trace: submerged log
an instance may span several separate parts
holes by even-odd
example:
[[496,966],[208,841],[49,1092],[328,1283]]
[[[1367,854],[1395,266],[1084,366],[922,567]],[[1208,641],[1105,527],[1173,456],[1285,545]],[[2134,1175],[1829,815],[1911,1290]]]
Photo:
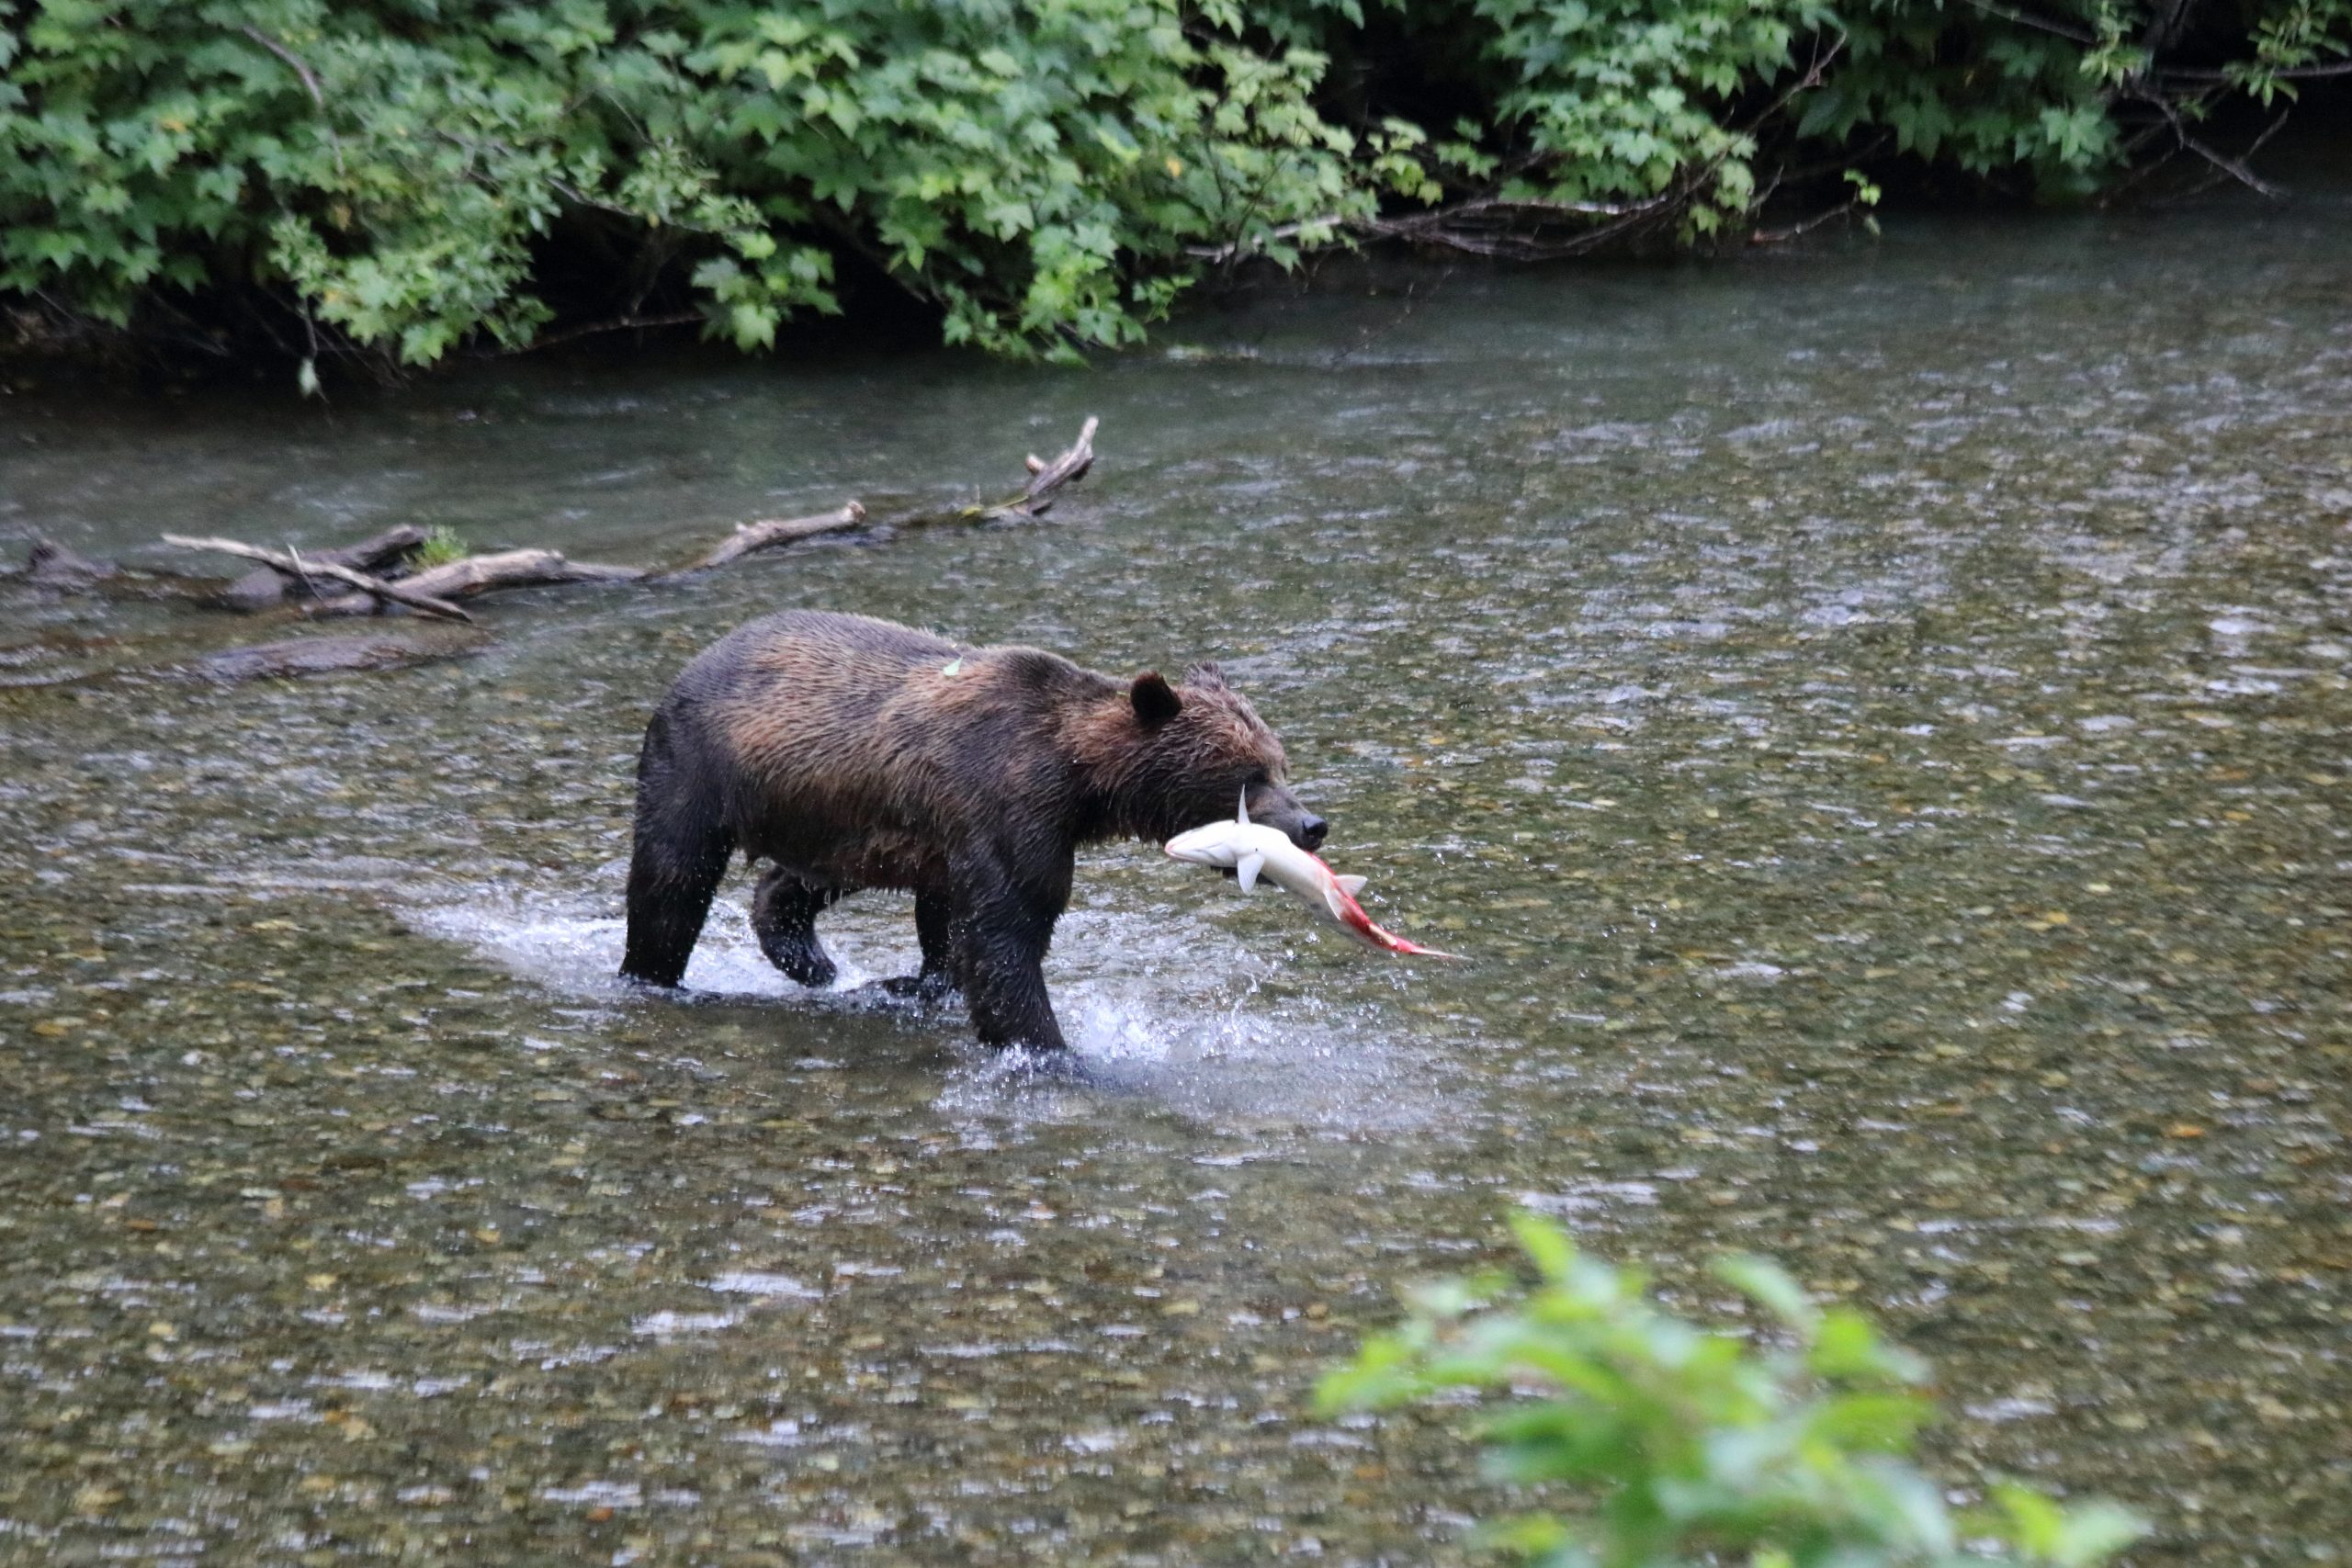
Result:
[[197,578],[124,568],[115,561],[88,558],[38,535],[30,536],[31,549],[25,567],[15,570],[0,569],[0,579],[62,594],[85,594],[123,601],[198,601],[217,604],[222,584],[219,578]]
[[99,582],[119,575],[119,570],[115,563],[85,557],[45,537],[37,536],[33,539],[24,579],[34,586],[64,592],[85,592]]
[[377,600],[400,604],[426,615],[469,623],[473,619],[465,610],[402,583],[387,582],[353,569],[322,559],[307,559],[290,551],[282,552],[218,536],[197,537],[167,534],[161,536],[165,543],[183,548],[215,551],[256,560],[292,579],[322,574],[346,582]]
[[834,512],[795,519],[758,521],[739,525],[732,534],[698,559],[666,575],[680,575],[726,564],[749,554],[829,533],[854,528],[865,523],[867,514],[862,504],[854,499]]
[[446,636],[435,639],[374,634],[358,636],[304,637],[223,650],[188,662],[164,667],[153,672],[167,678],[227,683],[253,680],[293,678],[341,672],[385,671],[476,654],[488,645],[485,638]]
[[[426,570],[399,581],[397,588],[445,600],[466,598],[502,589],[564,583],[633,581],[647,575],[640,569],[570,560],[559,552],[543,549],[521,549],[489,555],[475,556]],[[324,600],[312,608],[312,615],[326,617],[372,613],[376,606],[365,592]]]
[[[307,567],[328,561],[375,576],[422,546],[427,536],[424,530],[413,525],[398,525],[355,545],[314,552],[299,558]],[[322,597],[316,584],[307,578],[290,578],[273,567],[264,566],[232,583],[222,595],[222,603],[232,608],[251,613],[269,609],[291,597]]]

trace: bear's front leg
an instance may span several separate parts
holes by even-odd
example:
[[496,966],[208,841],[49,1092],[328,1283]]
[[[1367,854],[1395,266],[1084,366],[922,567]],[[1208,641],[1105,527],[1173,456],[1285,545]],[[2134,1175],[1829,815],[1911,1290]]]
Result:
[[920,972],[915,976],[892,977],[880,983],[888,995],[941,998],[962,987],[955,956],[953,930],[954,900],[944,889],[924,888],[916,893],[915,920],[921,953]]
[[1051,1006],[1041,968],[1059,914],[1068,897],[1068,876],[1061,879],[1058,897],[1052,888],[1023,887],[994,866],[967,870],[958,876],[956,912],[950,930],[971,1019],[980,1042],[992,1046],[1021,1045],[1047,1050],[1064,1050],[1065,1042]]

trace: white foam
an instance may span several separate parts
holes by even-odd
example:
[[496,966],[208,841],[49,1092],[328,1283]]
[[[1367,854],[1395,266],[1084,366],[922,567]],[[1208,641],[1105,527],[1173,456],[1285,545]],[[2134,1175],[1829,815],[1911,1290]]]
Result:
[[[1379,1002],[1344,999],[1361,974],[1330,962],[1340,941],[1302,932],[1292,950],[1261,951],[1213,917],[1226,908],[1136,910],[1116,892],[1097,889],[1064,917],[1046,974],[1071,1052],[1067,1061],[977,1047],[960,1010],[854,993],[877,977],[911,972],[918,964],[910,897],[869,893],[825,913],[819,929],[842,974],[827,992],[811,993],[776,972],[760,951],[737,886],[716,902],[684,978],[688,991],[708,997],[767,999],[816,1021],[827,1014],[885,1009],[959,1047],[963,1063],[944,1080],[939,1101],[949,1113],[1022,1120],[1096,1114],[1102,1090],[1144,1096],[1188,1116],[1236,1128],[1350,1131],[1429,1127],[1442,1098],[1427,1080],[1441,1055],[1427,1043],[1412,1041]],[[549,990],[606,1007],[659,1006],[616,979],[626,926],[610,903],[573,894],[458,886],[406,909],[410,923]],[[1413,984],[1409,972],[1382,976],[1393,985]]]
[[[473,950],[519,976],[560,991],[604,998],[629,994],[617,978],[627,927],[621,917],[589,911],[576,901],[554,895],[473,888],[446,902],[411,907],[406,916],[418,930]],[[687,989],[725,996],[803,997],[807,991],[777,972],[762,953],[742,904],[724,897],[714,905],[683,980]],[[911,971],[917,964],[909,919],[903,955],[894,953],[880,907],[828,917],[823,937],[841,971],[831,991],[850,991],[882,976]]]

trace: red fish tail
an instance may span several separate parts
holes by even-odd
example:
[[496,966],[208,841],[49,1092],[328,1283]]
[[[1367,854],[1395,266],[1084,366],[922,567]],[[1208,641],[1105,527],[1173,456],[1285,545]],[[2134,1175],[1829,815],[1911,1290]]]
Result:
[[1405,955],[1424,956],[1460,961],[1462,956],[1423,946],[1397,936],[1373,921],[1353,896],[1340,888],[1342,902],[1340,915],[1342,927],[1360,940],[1378,949]]

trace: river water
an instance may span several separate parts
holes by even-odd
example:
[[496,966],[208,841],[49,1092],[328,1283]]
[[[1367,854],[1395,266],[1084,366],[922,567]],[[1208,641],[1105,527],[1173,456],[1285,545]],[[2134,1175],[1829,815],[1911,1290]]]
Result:
[[[1939,1368],[1934,1463],[1962,1489],[2006,1472],[2135,1504],[2159,1526],[2141,1562],[2333,1562],[2352,1540],[2352,1044],[2346,1011],[2352,584],[2352,207],[2314,201],[2272,213],[1893,224],[1888,238],[1656,271],[1382,273],[1193,315],[1153,350],[1073,373],[933,355],[769,362],[524,361],[334,403],[0,398],[0,525],[165,570],[164,528],[322,547],[402,520],[627,563],[681,559],[738,521],[865,502],[876,514],[994,493],[1100,414],[1097,471],[1045,523],[807,547],[673,585],[550,591],[487,602],[488,653],[411,671],[208,688],[136,671],[264,633],[209,611],[0,590],[0,1032],[9,1072],[0,1119],[0,1560],[181,1562],[1456,1562],[1470,1517],[1496,1511],[1452,1415],[1325,1423],[1306,1407],[1315,1376],[1395,1314],[1401,1283],[1504,1257],[1504,1213],[1529,1203],[1709,1313],[1708,1257],[1755,1248],[1874,1312]],[[731,882],[680,1002],[615,985],[633,751],[650,705],[694,651],[748,617],[789,605],[854,609],[1129,670],[1216,656],[1275,726],[1377,919],[1475,963],[1394,963],[1141,845],[1088,853],[1048,973],[1083,1073],[1014,1072],[971,1045],[957,1014],[796,991],[760,962]],[[869,896],[828,918],[849,981],[912,966],[909,907]]]

